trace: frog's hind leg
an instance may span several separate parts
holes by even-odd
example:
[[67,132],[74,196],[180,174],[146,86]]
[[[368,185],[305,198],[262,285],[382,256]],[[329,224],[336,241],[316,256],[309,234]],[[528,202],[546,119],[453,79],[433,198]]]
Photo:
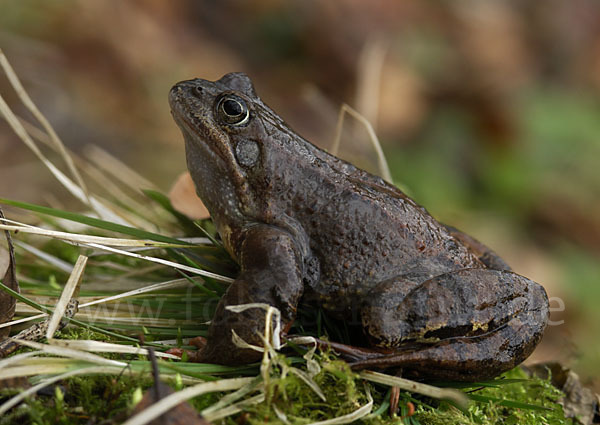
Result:
[[[404,375],[418,378],[472,381],[490,378],[516,366],[529,356],[541,338],[548,319],[548,299],[543,287],[533,281],[511,272],[486,269],[464,269],[437,276],[415,287],[408,293],[402,289],[403,281],[388,281],[372,290],[361,312],[365,330],[382,352],[375,356],[371,354],[351,364],[354,369],[395,367],[402,369]],[[383,353],[385,349],[393,349],[393,353]]]

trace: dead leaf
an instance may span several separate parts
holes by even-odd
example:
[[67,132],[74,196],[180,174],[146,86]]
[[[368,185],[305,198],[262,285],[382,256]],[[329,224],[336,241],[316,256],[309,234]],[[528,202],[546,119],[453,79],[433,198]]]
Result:
[[[207,420],[200,416],[196,410],[187,403],[181,403],[161,416],[150,422],[149,425],[206,425],[211,424]],[[132,416],[137,414],[144,410],[159,400],[174,392],[169,386],[159,381],[158,383],[148,390],[147,390],[142,399],[135,407],[132,413]]]
[[178,211],[184,214],[194,220],[203,219],[207,219],[210,215],[207,209],[200,199],[196,194],[195,186],[189,173],[185,172],[180,175],[172,187],[169,193],[169,198],[173,207]]
[[579,423],[586,425],[596,423],[594,420],[598,407],[598,395],[582,384],[578,375],[574,372],[560,364],[555,362],[549,362],[530,366],[526,368],[532,374],[546,380],[551,374],[552,384],[564,392],[565,396],[558,401],[563,407],[566,418],[572,418]]
[[[11,237],[10,232],[4,231],[7,242],[8,250],[0,246],[0,276],[3,284],[16,292],[20,292],[19,286],[16,277],[16,269],[14,255],[14,249]],[[16,299],[12,296],[4,291],[0,291],[0,323],[5,323],[12,320],[15,311]],[[8,336],[10,332],[10,327],[0,328],[0,340]],[[0,207],[0,218],[5,218],[2,210]]]
[[[159,417],[147,423],[151,425],[210,425],[211,423],[205,419],[188,403],[181,403]],[[147,390],[142,399],[135,407],[131,415],[133,417],[158,401],[174,392],[170,387],[159,380],[159,373],[153,349],[149,349],[149,356],[151,361],[154,381],[154,386]]]

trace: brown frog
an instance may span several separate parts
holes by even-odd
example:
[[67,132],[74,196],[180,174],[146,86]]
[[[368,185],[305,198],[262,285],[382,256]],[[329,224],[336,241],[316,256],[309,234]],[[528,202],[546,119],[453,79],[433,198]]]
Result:
[[209,210],[225,247],[242,270],[220,301],[208,332],[207,343],[196,360],[226,364],[255,362],[262,354],[232,344],[232,331],[251,344],[262,345],[260,336],[264,329],[264,310],[253,308],[237,314],[224,307],[259,302],[278,307],[287,330],[294,320],[301,297],[318,301],[325,310],[340,318],[357,317],[371,347],[361,348],[334,344],[356,368],[375,367],[398,367],[407,376],[442,379],[475,380],[488,378],[514,367],[528,357],[541,338],[548,319],[548,299],[542,286],[511,271],[497,255],[476,240],[433,219],[427,211],[391,184],[325,152],[299,136],[257,96],[250,79],[243,73],[231,73],[214,82],[198,79],[180,82],[171,89],[169,97],[173,117],[183,133],[186,146],[187,164],[199,195]]

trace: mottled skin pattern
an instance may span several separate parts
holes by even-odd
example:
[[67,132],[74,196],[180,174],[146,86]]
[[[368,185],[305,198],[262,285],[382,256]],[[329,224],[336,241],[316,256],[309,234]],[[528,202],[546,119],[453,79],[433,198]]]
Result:
[[[36,323],[15,335],[11,338],[7,338],[1,341],[0,342],[0,358],[6,357],[14,352],[23,345],[21,345],[13,340],[20,340],[37,341],[45,338],[50,320],[49,318],[41,322]],[[79,301],[73,298],[67,305],[64,315],[57,328],[58,331],[62,330],[70,322],[65,318],[72,318],[78,311],[79,305]]]
[[209,209],[226,248],[241,267],[241,274],[224,295],[209,329],[208,342],[197,360],[230,364],[245,363],[257,360],[261,353],[237,348],[231,341],[232,329],[247,342],[262,345],[259,335],[264,330],[264,311],[255,308],[239,314],[225,310],[225,306],[263,301],[280,309],[286,326],[292,323],[301,296],[318,301],[334,315],[343,319],[357,313],[372,348],[338,347],[356,367],[399,367],[405,375],[427,378],[475,380],[494,376],[522,362],[538,343],[548,320],[548,299],[542,286],[510,271],[504,262],[485,246],[457,230],[439,223],[422,208],[392,185],[321,150],[296,134],[257,96],[249,78],[242,73],[229,74],[215,82],[198,79],[178,83],[172,88],[169,99],[173,115],[185,138],[188,166],[199,195]]

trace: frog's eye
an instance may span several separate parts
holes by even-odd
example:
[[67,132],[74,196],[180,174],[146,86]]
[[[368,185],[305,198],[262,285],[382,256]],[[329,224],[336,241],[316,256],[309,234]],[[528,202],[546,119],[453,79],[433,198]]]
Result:
[[234,95],[229,95],[219,99],[217,106],[217,112],[219,117],[224,123],[235,126],[240,126],[245,124],[249,121],[250,113],[245,101],[239,97]]
[[237,160],[240,165],[247,167],[251,167],[256,164],[259,158],[260,154],[260,149],[257,142],[253,140],[246,139],[242,139],[236,144],[235,149],[235,155]]

